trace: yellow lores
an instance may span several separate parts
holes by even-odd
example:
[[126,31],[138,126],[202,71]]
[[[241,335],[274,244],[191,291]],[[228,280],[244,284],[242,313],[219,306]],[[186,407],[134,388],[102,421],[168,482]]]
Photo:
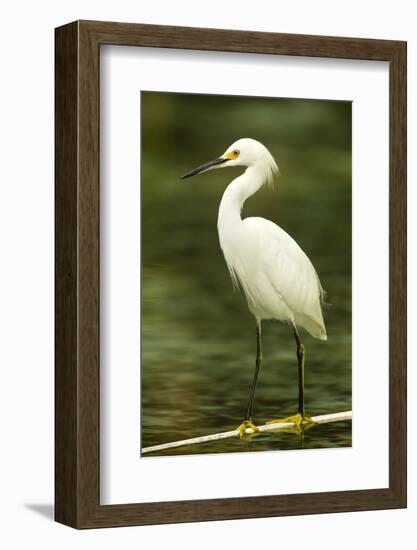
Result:
[[237,149],[234,149],[234,150],[230,152],[226,152],[223,156],[223,158],[231,160],[235,160],[239,157],[240,153],[241,152]]

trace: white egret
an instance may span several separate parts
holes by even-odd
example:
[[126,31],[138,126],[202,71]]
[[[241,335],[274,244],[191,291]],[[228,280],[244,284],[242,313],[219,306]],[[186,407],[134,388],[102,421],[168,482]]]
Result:
[[298,363],[298,410],[296,414],[283,420],[292,420],[298,428],[313,421],[305,414],[304,397],[304,371],[305,349],[301,342],[298,327],[302,327],[314,337],[323,340],[327,338],[322,312],[322,302],[324,293],[317,274],[309,258],[291,236],[273,222],[260,217],[241,218],[241,212],[245,201],[266,184],[272,185],[274,175],[279,171],[274,159],[266,147],[255,139],[243,138],[232,144],[223,155],[185,174],[182,179],[210,170],[230,166],[244,166],[247,170],[229,184],[223,195],[218,212],[218,233],[221,248],[234,285],[243,287],[249,309],[256,319],[257,346],[255,368],[246,414],[239,428],[242,437],[247,427],[256,428],[252,422],[252,413],[256,386],[262,359],[261,334],[261,321],[272,319],[288,323],[292,328],[296,342],[296,352]]

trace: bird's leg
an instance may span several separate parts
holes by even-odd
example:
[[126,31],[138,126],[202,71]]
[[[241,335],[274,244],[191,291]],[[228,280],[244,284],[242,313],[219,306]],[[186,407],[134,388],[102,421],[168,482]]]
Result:
[[259,430],[252,422],[252,412],[257,381],[262,359],[261,336],[261,325],[260,320],[257,325],[257,329],[256,333],[257,337],[257,351],[256,356],[255,369],[251,388],[246,412],[244,420],[238,427],[241,439],[245,434],[247,428],[251,428],[255,432]]
[[298,331],[294,323],[293,328],[294,334],[297,344],[297,348],[296,352],[298,363],[298,379],[299,385],[298,408],[298,413],[301,417],[305,417],[304,391],[304,375],[305,353],[305,349],[303,344],[301,343]]
[[315,422],[310,417],[305,415],[304,390],[304,379],[305,351],[304,345],[301,342],[299,334],[297,328],[295,324],[293,324],[293,330],[297,345],[296,353],[298,362],[298,377],[299,385],[298,408],[298,413],[293,417],[297,427],[301,427],[301,425],[306,424],[311,424]]
[[274,423],[293,422],[295,425],[296,431],[300,431],[303,426],[314,424],[314,422],[311,417],[305,415],[304,392],[304,376],[305,354],[305,350],[304,346],[301,342],[299,334],[295,323],[293,323],[293,331],[297,346],[296,352],[298,364],[298,412],[294,415],[285,418],[268,421],[267,423]]

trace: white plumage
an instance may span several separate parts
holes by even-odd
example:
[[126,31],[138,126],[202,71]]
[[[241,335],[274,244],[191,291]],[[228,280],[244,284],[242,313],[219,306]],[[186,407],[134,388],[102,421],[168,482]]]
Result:
[[225,191],[220,204],[218,219],[218,229],[220,244],[233,281],[236,286],[240,283],[245,293],[249,308],[258,321],[265,319],[273,319],[290,322],[303,327],[313,336],[323,340],[327,339],[321,308],[323,293],[317,273],[308,257],[290,235],[271,221],[259,217],[241,218],[241,211],[245,201],[265,184],[271,181],[271,176],[278,171],[275,162],[267,149],[260,143],[252,139],[240,139],[229,148],[225,154],[235,150],[240,151],[239,158],[229,161],[226,165],[242,165],[247,167],[245,172],[231,182]]

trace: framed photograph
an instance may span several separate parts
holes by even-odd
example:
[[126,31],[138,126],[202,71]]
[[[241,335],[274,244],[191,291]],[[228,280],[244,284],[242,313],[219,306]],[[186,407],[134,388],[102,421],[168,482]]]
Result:
[[406,507],[406,42],[85,21],[76,21],[56,29],[56,520],[75,529],[398,508]]

